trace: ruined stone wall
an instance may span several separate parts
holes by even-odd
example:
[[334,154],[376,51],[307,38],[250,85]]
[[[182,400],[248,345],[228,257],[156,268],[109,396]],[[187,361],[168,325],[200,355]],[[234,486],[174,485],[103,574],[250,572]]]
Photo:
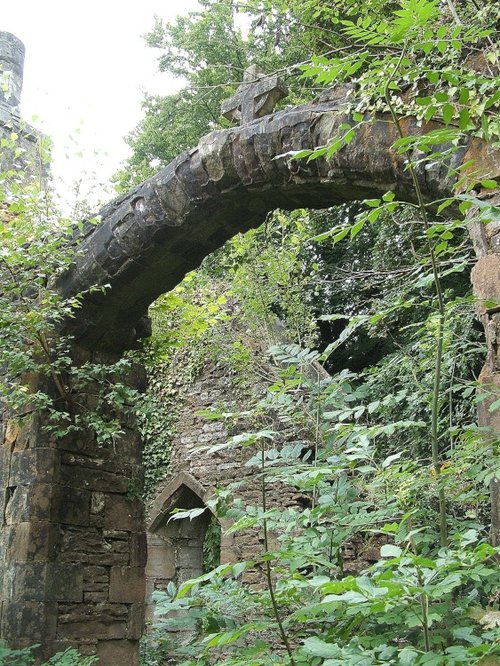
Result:
[[[62,297],[71,297],[96,285],[111,285],[101,294],[88,291],[81,308],[76,311],[70,328],[84,346],[119,351],[130,347],[145,331],[142,318],[156,296],[178,284],[185,274],[234,234],[261,223],[269,211],[276,208],[325,207],[346,201],[376,197],[393,188],[397,198],[413,200],[414,190],[404,157],[391,149],[398,131],[385,115],[363,125],[353,141],[327,160],[316,160],[306,164],[275,158],[292,150],[308,149],[326,144],[345,122],[350,122],[348,89],[332,89],[310,104],[285,110],[240,127],[212,133],[150,180],[103,209],[101,225],[84,229],[81,249],[71,269],[57,282]],[[5,413],[0,432],[0,635],[18,646],[42,641],[44,655],[69,645],[100,655],[103,666],[137,663],[137,642],[142,626],[143,571],[145,552],[140,503],[136,498],[140,468],[139,439],[134,424],[123,414],[124,435],[111,447],[102,449],[91,434],[74,436],[58,442],[46,435],[43,416],[32,417],[19,429]],[[203,489],[212,487],[221,472],[222,483],[233,475],[252,476],[241,451],[230,460],[225,452],[204,463],[192,438],[176,443],[176,454]],[[227,435],[223,430],[211,430],[194,415],[195,410],[217,400],[219,378],[214,374],[206,391],[188,398],[180,423],[180,434],[194,427],[207,444]],[[498,176],[498,153],[474,138],[454,155],[450,167],[457,170],[473,156],[484,174],[491,178]],[[422,164],[416,172],[426,201],[441,200],[451,191],[447,165],[435,165],[430,171]],[[477,274],[476,293],[491,293],[498,300],[498,258],[491,235],[480,254],[486,258]],[[491,330],[488,339],[493,363],[484,371],[498,387],[498,323],[495,309],[488,308],[484,322]],[[245,541],[226,543],[228,558],[248,557]],[[276,501],[293,503],[301,499],[281,489],[274,489]],[[426,132],[414,119],[404,121],[407,134]],[[493,514],[497,517],[494,538],[498,542],[498,483],[495,479]],[[12,127],[18,112],[12,108],[3,132]],[[111,362],[115,356],[100,355],[101,362]],[[42,380],[33,377],[34,390]],[[487,415],[492,428],[499,426]]]
[[[476,220],[469,227],[477,258],[477,262],[472,270],[471,279],[476,300],[476,312],[484,327],[487,350],[487,357],[479,378],[480,390],[487,396],[478,404],[478,423],[485,429],[486,435],[490,440],[492,447],[498,447],[500,428],[500,408],[491,410],[491,406],[499,399],[500,393],[500,218],[486,225]],[[500,546],[500,475],[496,474],[490,481],[491,505],[492,515],[490,541],[495,546]],[[489,205],[500,207],[500,193],[483,192],[481,198]],[[472,208],[469,214],[472,219],[477,215],[477,208]]]
[[0,172],[10,171],[8,182],[14,181],[18,184],[28,183],[34,179],[38,181],[41,174],[45,175],[47,170],[46,161],[41,158],[40,149],[40,142],[43,137],[39,132],[21,119],[20,112],[25,48],[21,41],[11,33],[0,31]]
[[[213,496],[214,490],[225,486],[235,481],[242,481],[245,485],[237,492],[247,505],[260,505],[258,484],[251,482],[254,469],[244,464],[256,451],[251,447],[226,449],[207,455],[206,448],[226,442],[234,433],[223,421],[211,421],[197,415],[199,411],[218,405],[232,412],[248,408],[248,404],[234,387],[232,374],[224,364],[208,363],[199,376],[185,391],[174,438],[172,444],[171,465],[167,479],[160,486],[149,510],[148,561],[146,572],[149,603],[153,589],[164,589],[169,581],[180,583],[176,561],[179,556],[179,541],[171,538],[167,527],[173,523],[167,523],[175,497],[170,501],[170,488],[177,489],[176,479],[189,484],[198,496],[200,505]],[[225,534],[223,529],[221,545],[221,563],[254,558],[262,551],[262,539],[257,530],[248,530],[230,535]],[[198,532],[190,534],[192,555],[189,559],[196,560],[196,554],[203,541],[206,524]],[[289,489],[285,492],[281,489],[283,503],[295,504],[297,493]],[[201,568],[197,572],[192,566],[194,576],[201,575]],[[273,491],[273,499],[278,500],[276,487]],[[158,517],[165,513],[164,520]],[[188,508],[180,504],[179,508]]]
[[[42,655],[46,657],[69,646],[77,647],[82,654],[97,654],[104,666],[119,666],[137,663],[137,644],[143,625],[144,573],[146,546],[142,520],[142,503],[139,497],[142,473],[140,441],[132,414],[122,413],[123,434],[111,444],[99,444],[91,432],[82,432],[57,440],[45,433],[43,416],[32,416],[21,428],[4,408],[0,444],[0,627],[2,637],[14,645],[24,646],[39,642],[43,643]],[[117,356],[98,354],[74,348],[74,357],[77,362],[113,363]],[[145,379],[139,366],[126,378],[130,385],[143,390]],[[31,385],[32,390],[53,391],[48,381],[34,376]],[[91,398],[82,408],[92,409]]]
[[[177,545],[165,529],[176,500],[175,495],[180,484],[190,483],[200,498],[199,506],[213,495],[215,489],[237,482],[242,485],[233,494],[247,506],[262,506],[260,478],[256,477],[256,468],[245,464],[257,452],[255,447],[228,448],[208,454],[206,448],[225,443],[232,435],[255,428],[255,424],[240,425],[236,431],[223,421],[208,420],[197,413],[217,405],[230,412],[249,409],[250,401],[249,395],[235,386],[234,373],[223,363],[211,363],[206,365],[200,375],[186,390],[172,444],[171,465],[168,476],[159,486],[154,499],[148,509],[148,562],[146,566],[148,618],[152,620],[153,612],[151,603],[153,590],[165,589],[168,582],[178,583],[176,572]],[[221,564],[256,559],[263,551],[263,534],[259,528],[243,529],[231,534],[226,531],[232,521],[224,520],[222,524]],[[268,506],[301,510],[310,504],[310,497],[296,488],[276,483],[269,483],[266,492]],[[360,541],[348,544],[344,553],[345,572],[363,569],[379,558],[379,544]],[[279,438],[271,445],[278,446],[303,440],[305,450],[312,440],[311,433],[279,424]],[[263,584],[263,572],[258,568],[245,574],[247,584],[259,586]],[[193,552],[198,548],[205,532],[190,533]],[[257,384],[254,389],[261,392],[265,388]],[[180,503],[177,508],[187,508]]]

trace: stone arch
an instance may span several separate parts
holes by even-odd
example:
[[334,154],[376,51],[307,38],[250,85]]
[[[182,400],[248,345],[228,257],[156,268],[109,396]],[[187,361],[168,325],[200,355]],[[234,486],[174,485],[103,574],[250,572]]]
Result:
[[[70,326],[76,338],[86,347],[119,350],[132,346],[136,338],[144,334],[144,320],[149,304],[162,293],[171,289],[206,256],[235,234],[260,225],[267,213],[275,209],[324,208],[345,202],[381,196],[390,188],[400,200],[415,201],[414,187],[403,156],[391,147],[399,134],[388,116],[378,115],[362,126],[351,143],[331,157],[306,163],[287,159],[285,153],[327,144],[331,137],[341,133],[340,125],[351,122],[349,106],[353,102],[349,88],[341,87],[326,92],[313,102],[269,115],[243,126],[214,132],[202,138],[197,147],[182,154],[163,170],[129,193],[106,206],[100,213],[101,224],[87,228],[74,264],[57,284],[61,294],[67,298],[94,286],[102,287],[102,294],[95,291],[86,295]],[[422,195],[428,203],[449,196],[452,184],[448,172],[448,167],[457,168],[471,157],[490,178],[499,171],[498,154],[482,142],[472,139],[453,154],[450,163],[417,168]],[[420,126],[415,119],[408,118],[403,121],[405,133],[419,135],[431,129],[436,125]]]
[[[403,156],[391,149],[398,132],[387,116],[380,115],[363,125],[352,142],[330,158],[309,162],[287,160],[285,153],[326,144],[350,118],[349,109],[355,93],[346,86],[330,90],[315,101],[255,120],[241,127],[211,133],[152,178],[101,210],[101,224],[86,226],[72,267],[55,285],[64,298],[87,292],[68,327],[79,344],[74,357],[112,361],[147,331],[145,317],[149,304],[161,293],[171,289],[206,256],[235,234],[259,225],[273,208],[324,208],[348,201],[380,196],[391,188],[398,199],[414,201],[413,189]],[[92,438],[55,441],[46,437],[42,415],[17,432],[3,430],[0,451],[0,517],[3,521],[0,543],[0,573],[3,577],[0,601],[0,634],[15,645],[42,643],[44,655],[74,644],[87,654],[98,654],[105,666],[137,665],[137,641],[141,634],[144,591],[145,543],[140,504],[131,491],[130,481],[140,477],[140,445],[133,422],[128,422],[122,439],[111,452],[99,449]],[[500,301],[500,260],[497,229],[487,232],[479,225],[474,238],[479,259],[473,276],[478,297],[484,301]],[[472,158],[488,178],[499,176],[499,153],[473,138],[454,153],[450,167],[457,168]],[[448,197],[451,185],[445,164],[426,169],[422,164],[417,173],[425,202]],[[487,334],[489,354],[482,381],[500,386],[500,362],[495,351],[500,325],[495,311],[480,310]],[[500,542],[500,484],[493,479],[493,511],[496,516],[494,541]],[[402,121],[405,134],[421,134],[433,128],[406,118]],[[497,416],[482,414],[481,424],[500,430]],[[130,383],[143,384],[139,371]],[[191,484],[178,485],[187,491],[194,492]],[[2,491],[16,487],[16,497]]]
[[213,494],[213,488],[205,489],[200,482],[187,472],[181,470],[176,477],[167,484],[153,502],[149,514],[149,518],[147,527],[149,531],[156,531],[171,515],[173,508],[192,508],[187,506],[180,507],[178,503],[184,491],[185,501],[187,501],[186,490],[188,490],[204,504],[209,497]]
[[[206,489],[190,474],[183,471],[170,481],[153,502],[147,524],[147,557],[145,574],[146,578],[146,619],[152,619],[154,615],[154,605],[151,600],[154,590],[165,589],[169,582],[177,587],[188,579],[199,577],[203,573],[204,541],[213,513],[205,501],[213,494],[212,489]],[[172,519],[174,509],[197,509],[205,508],[204,512],[191,519],[187,518],[176,520]]]

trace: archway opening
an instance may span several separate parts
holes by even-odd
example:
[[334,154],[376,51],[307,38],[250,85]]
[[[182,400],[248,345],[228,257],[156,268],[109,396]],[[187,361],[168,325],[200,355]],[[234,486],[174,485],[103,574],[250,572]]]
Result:
[[[161,505],[160,511],[156,509],[151,521],[147,536],[148,555],[146,569],[146,585],[147,619],[154,620],[154,604],[153,595],[155,591],[175,591],[186,581],[199,576],[216,561],[220,560],[220,526],[198,493],[190,485],[187,479],[170,484],[159,497],[155,505]],[[176,511],[187,511],[199,509],[199,513],[185,517],[176,518]]]

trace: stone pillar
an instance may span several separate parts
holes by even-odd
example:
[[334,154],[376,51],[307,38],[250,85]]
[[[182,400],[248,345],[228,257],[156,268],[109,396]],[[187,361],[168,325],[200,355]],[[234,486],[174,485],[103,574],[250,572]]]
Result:
[[[92,432],[79,433],[57,440],[45,433],[43,414],[35,416],[20,428],[8,414],[3,423],[0,453],[1,510],[0,555],[0,635],[13,645],[21,647],[41,642],[40,656],[45,657],[72,645],[85,654],[97,654],[104,666],[133,666],[138,663],[138,641],[142,633],[146,550],[140,494],[142,482],[141,447],[133,416],[125,413],[120,416],[123,434],[112,443],[99,444]],[[102,363],[116,361],[113,355],[74,349],[77,362],[91,360]],[[127,380],[135,387],[144,388],[144,372],[136,367]],[[34,378],[31,389],[48,389],[46,380]]]
[[[481,389],[487,393],[487,397],[479,403],[478,416],[479,425],[488,430],[486,435],[491,438],[492,446],[497,446],[500,435],[500,408],[490,412],[491,404],[500,398],[500,220],[494,221],[486,225],[476,220],[471,223],[470,231],[478,260],[472,271],[471,276],[476,303],[476,311],[484,327],[487,349],[487,359],[479,377]],[[500,545],[500,479],[495,477],[490,484],[492,517],[491,528],[491,543],[496,546]],[[484,194],[488,204],[500,206],[500,192],[493,194]],[[477,217],[478,210],[475,208],[470,211],[470,218]]]
[[11,191],[18,191],[20,186],[24,186],[40,182],[40,178],[45,179],[49,169],[48,159],[49,153],[47,141],[41,151],[44,135],[20,119],[20,105],[23,80],[23,74],[25,47],[19,39],[10,33],[0,31],[0,140],[4,140],[0,153],[0,172],[10,172],[1,186],[4,196],[10,197]]
[[20,106],[23,81],[23,72],[24,66],[25,48],[22,42],[15,36],[7,32],[0,31],[0,114],[4,113],[10,115],[20,115]]

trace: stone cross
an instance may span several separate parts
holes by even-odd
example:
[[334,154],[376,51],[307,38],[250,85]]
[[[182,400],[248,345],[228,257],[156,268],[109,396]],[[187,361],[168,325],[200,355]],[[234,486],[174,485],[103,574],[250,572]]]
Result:
[[272,112],[277,102],[288,95],[288,90],[282,79],[275,74],[267,76],[257,65],[252,65],[244,73],[243,83],[239,86],[235,94],[229,99],[223,102],[221,106],[221,114],[228,120],[245,124]]

